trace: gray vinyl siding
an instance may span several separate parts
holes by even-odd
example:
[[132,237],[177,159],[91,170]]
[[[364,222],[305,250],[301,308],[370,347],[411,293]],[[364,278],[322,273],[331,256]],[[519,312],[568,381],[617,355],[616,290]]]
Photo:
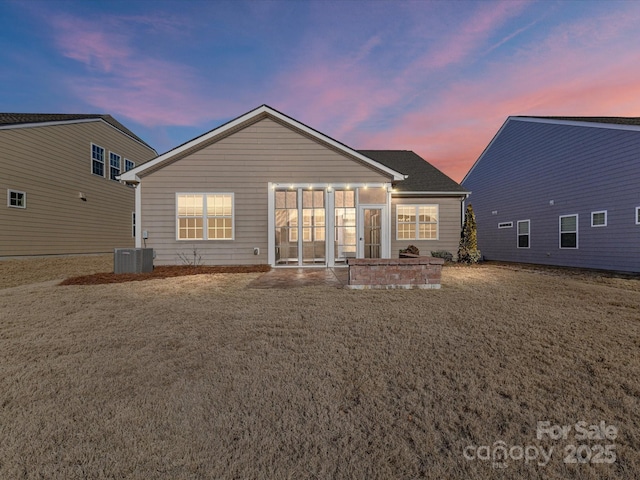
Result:
[[[415,245],[420,251],[420,255],[429,255],[433,251],[448,251],[456,258],[461,232],[461,208],[463,197],[410,197],[392,197],[391,218],[391,256],[395,258],[399,257],[399,250],[404,249],[411,245]],[[397,220],[396,209],[397,205],[439,205],[438,240],[397,240]]]
[[[134,190],[117,182],[91,174],[91,142],[105,148],[106,166],[108,170],[108,151],[121,155],[124,169],[124,157],[140,164],[154,157],[156,153],[102,121],[92,122],[0,130],[0,256],[95,253],[110,252],[116,247],[130,247],[134,245],[131,222],[134,209]],[[27,193],[27,209],[7,208],[7,189],[23,191]],[[86,202],[79,198],[80,191],[86,195]]]
[[[389,177],[271,119],[263,119],[143,177],[141,186],[142,202],[142,229],[148,232],[147,246],[156,249],[156,265],[181,264],[180,253],[189,254],[196,248],[206,265],[268,264],[268,183],[390,182]],[[234,241],[224,240],[192,241],[176,240],[176,195],[178,193],[235,193],[235,237]],[[260,248],[260,256],[253,255],[254,246]]]
[[[479,247],[486,259],[636,272],[640,272],[640,225],[635,224],[635,208],[640,205],[640,131],[535,122],[509,119],[462,184],[472,192],[468,200],[473,206],[477,218]],[[578,249],[559,249],[559,216],[579,214]],[[517,249],[517,221],[531,219],[530,249]],[[591,212],[607,210],[607,227],[591,227]],[[513,222],[513,229],[497,229],[500,222]]]

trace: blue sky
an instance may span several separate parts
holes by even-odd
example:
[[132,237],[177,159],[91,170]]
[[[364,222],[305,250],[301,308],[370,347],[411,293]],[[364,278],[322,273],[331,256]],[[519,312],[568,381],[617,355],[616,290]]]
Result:
[[162,153],[229,120],[265,103],[357,149],[412,149],[459,182],[509,115],[640,116],[640,2],[626,1],[396,1],[232,1],[12,1],[0,0],[0,110],[9,112],[74,113],[110,113]]

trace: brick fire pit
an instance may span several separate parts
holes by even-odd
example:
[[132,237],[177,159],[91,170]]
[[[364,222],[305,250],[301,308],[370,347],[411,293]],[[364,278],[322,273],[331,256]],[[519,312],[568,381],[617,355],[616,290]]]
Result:
[[441,288],[441,271],[444,259],[425,256],[423,257],[387,259],[348,259],[349,273],[349,279],[346,288],[355,289],[386,289],[401,288],[405,289],[418,288],[422,289]]

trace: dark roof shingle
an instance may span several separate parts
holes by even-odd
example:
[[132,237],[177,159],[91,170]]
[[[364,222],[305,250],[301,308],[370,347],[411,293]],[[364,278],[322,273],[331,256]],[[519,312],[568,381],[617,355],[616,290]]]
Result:
[[78,120],[82,120],[101,119],[108,123],[122,132],[150,148],[153,148],[110,115],[106,114],[53,114],[31,113],[0,113],[0,126],[7,126],[36,123],[57,122],[62,122]]
[[410,192],[436,192],[459,193],[463,194],[467,191],[460,185],[414,152],[407,150],[357,150],[362,154],[390,168],[408,176],[405,180],[397,182],[395,187],[397,191]]

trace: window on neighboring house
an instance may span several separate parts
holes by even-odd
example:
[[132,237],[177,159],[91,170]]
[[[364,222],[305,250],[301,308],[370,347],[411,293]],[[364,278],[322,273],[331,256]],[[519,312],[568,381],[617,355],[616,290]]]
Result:
[[396,210],[396,240],[438,240],[438,205],[397,205]]
[[104,177],[105,157],[105,149],[92,143],[92,173],[100,176]]
[[118,181],[117,177],[121,174],[121,156],[114,153],[110,151],[109,158],[110,168],[110,172],[109,179]]
[[607,211],[598,211],[596,212],[591,212],[591,226],[594,227],[600,227],[607,226]]
[[530,248],[530,220],[523,220],[517,222],[517,235],[518,239],[517,248]]
[[132,237],[135,237],[136,235],[136,216],[135,212],[132,212]]
[[232,193],[217,194],[208,193],[204,194],[177,194],[177,240],[233,240],[233,227],[234,223],[233,212],[233,203],[234,197]]
[[124,171],[126,172],[135,168],[135,164],[134,162],[130,160],[125,158],[124,161],[125,170]]
[[25,192],[13,190],[9,189],[7,195],[7,206],[15,208],[26,208],[26,194]]
[[503,223],[498,223],[498,228],[501,229],[512,228],[513,226],[513,222],[501,222]]
[[636,215],[635,213],[636,224],[639,225],[640,225],[640,207],[636,207],[635,211]]
[[560,248],[577,249],[578,247],[578,214],[573,215],[559,216],[560,236]]

